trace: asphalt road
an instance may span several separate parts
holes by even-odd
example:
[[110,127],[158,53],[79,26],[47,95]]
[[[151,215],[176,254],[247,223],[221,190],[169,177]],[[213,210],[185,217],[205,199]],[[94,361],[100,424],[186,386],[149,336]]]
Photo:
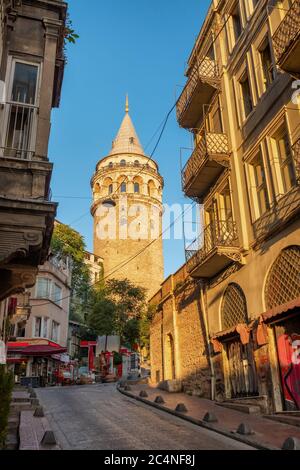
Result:
[[39,389],[38,394],[41,403],[45,408],[46,415],[60,445],[65,450],[204,450],[248,450],[252,447],[184,421],[176,417],[150,407],[120,394],[116,389],[115,385],[107,384]]

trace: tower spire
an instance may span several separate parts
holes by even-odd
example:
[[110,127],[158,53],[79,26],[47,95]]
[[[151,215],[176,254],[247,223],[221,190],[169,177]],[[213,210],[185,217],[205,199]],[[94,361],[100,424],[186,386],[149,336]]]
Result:
[[129,102],[128,93],[126,96],[126,101],[125,112],[128,113],[129,113]]

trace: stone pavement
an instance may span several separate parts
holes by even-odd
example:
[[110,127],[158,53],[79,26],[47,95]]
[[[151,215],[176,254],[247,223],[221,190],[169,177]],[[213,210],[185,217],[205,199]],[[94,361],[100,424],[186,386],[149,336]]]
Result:
[[[131,390],[125,393],[138,398],[142,390],[147,392],[148,398],[144,399],[153,402],[157,396],[162,396],[165,402],[162,406],[174,411],[178,403],[184,403],[188,411],[183,415],[196,420],[202,420],[207,412],[213,413],[219,421],[210,424],[213,429],[230,433],[236,431],[241,423],[245,423],[254,431],[254,435],[245,436],[245,441],[256,443],[264,447],[276,449],[281,449],[284,442],[290,437],[300,439],[300,428],[295,426],[281,423],[263,417],[263,416],[248,414],[223,407],[209,400],[191,396],[183,393],[171,393],[146,385],[138,384],[140,385],[130,385]],[[243,439],[243,436],[237,436]]]
[[200,427],[176,417],[139,402],[123,395],[116,390],[116,384],[99,384],[95,385],[45,388],[37,390],[38,397],[45,410],[47,418],[60,446],[64,450],[177,450],[255,450],[254,448],[228,437]]

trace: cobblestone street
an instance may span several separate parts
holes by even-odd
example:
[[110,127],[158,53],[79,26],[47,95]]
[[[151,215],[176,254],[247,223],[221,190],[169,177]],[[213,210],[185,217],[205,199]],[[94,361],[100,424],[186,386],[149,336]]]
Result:
[[203,429],[157,410],[149,408],[122,395],[116,390],[115,385],[102,385],[62,388],[39,389],[38,394],[41,403],[44,407],[51,426],[63,450],[73,449],[120,450],[196,450],[206,449],[215,450],[219,449],[238,450],[248,450],[248,446],[207,430]]

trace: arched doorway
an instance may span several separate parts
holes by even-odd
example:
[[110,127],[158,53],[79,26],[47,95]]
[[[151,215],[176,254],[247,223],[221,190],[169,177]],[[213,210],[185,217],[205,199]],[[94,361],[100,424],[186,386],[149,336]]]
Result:
[[165,346],[165,379],[168,380],[174,380],[175,378],[175,359],[174,342],[172,334],[168,334],[166,338]]
[[[282,315],[282,320],[275,318],[274,328],[277,348],[278,361],[280,373],[282,398],[284,409],[289,411],[300,410],[300,364],[297,355],[297,351],[299,351],[300,337],[300,310],[295,309],[289,314],[287,308],[283,308],[283,313],[287,310],[287,315]],[[300,297],[300,246],[295,245],[283,249],[273,264],[268,275],[265,287],[265,302],[268,310],[284,305]]]
[[251,335],[248,344],[242,344],[240,337],[236,330],[237,325],[248,323],[247,302],[243,291],[238,284],[232,283],[228,285],[224,294],[221,307],[222,321],[222,329],[233,333],[225,340],[224,345],[227,356],[229,373],[230,393],[231,398],[254,396],[258,396],[258,383],[253,351],[253,344]]

